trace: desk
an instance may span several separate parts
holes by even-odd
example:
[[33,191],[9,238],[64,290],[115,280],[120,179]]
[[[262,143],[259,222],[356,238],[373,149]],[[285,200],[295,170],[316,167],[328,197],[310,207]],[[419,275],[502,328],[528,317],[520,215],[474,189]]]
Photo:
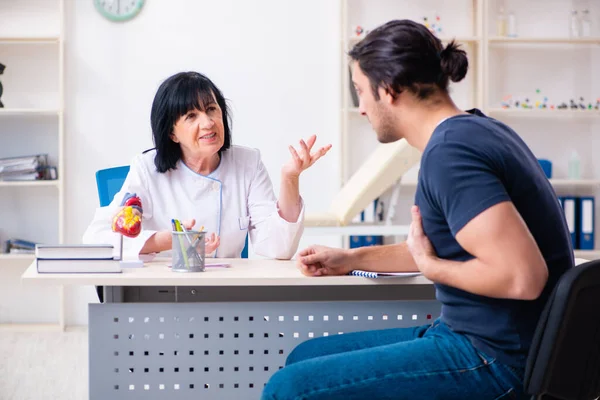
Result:
[[106,285],[109,303],[89,305],[89,384],[91,400],[106,399],[259,399],[264,385],[272,374],[283,366],[290,351],[299,343],[310,338],[363,330],[410,326],[429,323],[439,315],[440,306],[434,299],[433,285],[424,277],[373,279],[351,276],[310,278],[302,275],[292,261],[259,260],[253,259],[213,260],[232,264],[231,268],[208,268],[204,273],[187,273],[173,272],[167,267],[167,260],[158,259],[138,269],[128,269],[119,274],[37,274],[35,262],[22,274],[23,283],[51,285]]

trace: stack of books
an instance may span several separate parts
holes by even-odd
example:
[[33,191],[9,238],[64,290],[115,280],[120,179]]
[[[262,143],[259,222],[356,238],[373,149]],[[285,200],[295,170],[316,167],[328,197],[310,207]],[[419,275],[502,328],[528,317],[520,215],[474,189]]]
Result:
[[38,244],[35,248],[35,253],[38,273],[112,273],[121,272],[120,260],[116,260],[113,255],[114,250],[114,246],[110,245],[44,245]]
[[19,181],[42,180],[53,180],[57,178],[56,168],[48,165],[48,154],[38,154],[38,155],[4,158],[0,158],[0,181]]

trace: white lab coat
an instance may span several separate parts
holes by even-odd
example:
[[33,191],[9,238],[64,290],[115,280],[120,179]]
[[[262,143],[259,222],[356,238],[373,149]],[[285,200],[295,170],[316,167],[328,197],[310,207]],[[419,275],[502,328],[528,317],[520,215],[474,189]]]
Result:
[[136,157],[131,164],[129,173],[120,191],[109,206],[97,209],[93,220],[83,236],[83,243],[115,243],[116,234],[111,231],[111,220],[126,193],[136,193],[141,200],[143,209],[142,231],[137,238],[124,238],[123,255],[128,258],[136,258],[146,241],[158,230],[172,230],[171,219],[187,220],[196,219],[195,230],[203,226],[207,233],[214,232],[220,236],[220,246],[212,256],[224,258],[238,258],[243,250],[247,233],[256,255],[278,259],[290,259],[296,253],[303,230],[304,212],[304,202],[297,222],[290,223],[280,217],[271,181],[262,161],[258,150],[239,146],[233,146],[223,152],[218,168],[207,177],[190,170],[180,159],[176,169],[163,173],[156,172],[154,161],[156,151],[152,150]]

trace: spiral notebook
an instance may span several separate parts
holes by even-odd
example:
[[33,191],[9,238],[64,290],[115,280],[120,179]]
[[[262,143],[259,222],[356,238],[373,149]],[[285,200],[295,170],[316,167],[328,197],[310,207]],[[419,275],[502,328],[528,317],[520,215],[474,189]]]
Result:
[[369,278],[390,278],[411,277],[421,275],[421,272],[377,272],[358,270],[352,270],[349,275],[364,277]]

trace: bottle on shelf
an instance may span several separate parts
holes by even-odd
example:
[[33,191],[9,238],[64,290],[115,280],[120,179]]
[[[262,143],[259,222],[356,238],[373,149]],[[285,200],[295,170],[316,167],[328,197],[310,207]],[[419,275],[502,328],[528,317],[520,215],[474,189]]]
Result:
[[573,150],[569,159],[568,164],[568,178],[571,179],[575,180],[580,179],[581,175],[580,172],[580,158],[576,150]]
[[507,22],[503,4],[501,4],[498,11],[496,18],[496,34],[497,36],[502,37],[506,36],[507,28]]
[[581,26],[579,16],[577,10],[572,10],[571,12],[569,24],[570,37],[575,38],[580,37],[581,35]]
[[580,23],[581,31],[581,36],[584,37],[591,37],[592,35],[592,21],[590,15],[590,11],[587,9],[582,10],[582,11]]
[[516,16],[514,12],[515,11],[510,11],[507,18],[507,32],[509,37],[517,37],[517,25]]

